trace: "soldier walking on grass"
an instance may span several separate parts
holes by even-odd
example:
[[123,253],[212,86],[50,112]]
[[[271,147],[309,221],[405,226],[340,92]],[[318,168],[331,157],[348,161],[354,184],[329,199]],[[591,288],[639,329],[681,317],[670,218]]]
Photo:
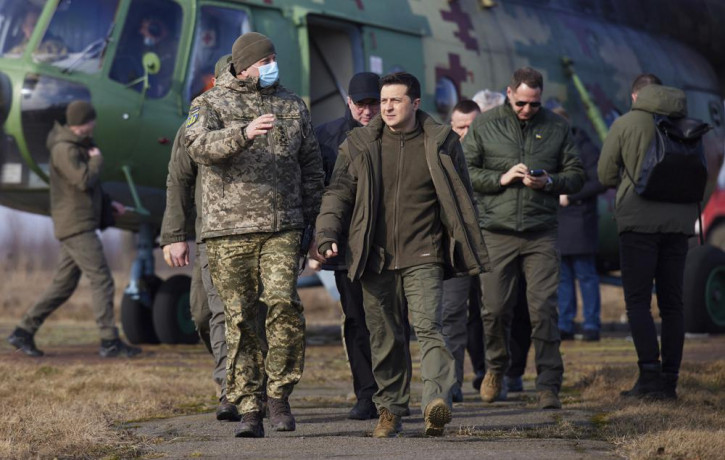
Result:
[[410,394],[406,384],[409,380],[408,351],[400,305],[406,298],[421,349],[421,372],[424,385],[422,403],[426,435],[441,436],[451,419],[451,389],[455,383],[455,364],[442,335],[441,316],[443,275],[477,275],[487,263],[486,250],[477,225],[469,181],[458,137],[448,125],[441,125],[420,109],[420,84],[414,76],[406,73],[396,73],[381,78],[381,116],[374,117],[367,126],[352,130],[341,146],[330,184],[325,193],[317,224],[318,250],[327,258],[338,255],[341,238],[348,232],[347,260],[349,278],[361,282],[366,321],[370,336],[373,370],[378,389],[373,399],[380,415],[373,437],[390,437],[402,430],[401,417],[408,409]]
[[104,196],[100,181],[103,158],[101,151],[94,145],[92,137],[96,122],[96,113],[92,105],[85,101],[72,101],[66,109],[66,125],[56,123],[48,136],[47,145],[50,152],[50,205],[55,237],[61,242],[60,259],[56,267],[51,286],[31,309],[26,312],[18,326],[8,338],[9,343],[29,356],[38,357],[44,355],[35,345],[34,336],[47,317],[63,304],[73,293],[82,273],[90,279],[92,293],[92,304],[101,339],[100,353],[101,357],[134,356],[141,352],[140,348],[130,346],[119,339],[118,330],[115,325],[113,308],[114,282],[104,254],[102,244],[96,232],[100,228],[111,225],[112,218],[103,219],[102,215],[121,214],[126,210],[123,205]]
[[[232,66],[217,79],[216,86],[192,101],[186,126],[185,145],[190,156],[202,168],[202,240],[207,243],[210,272],[225,307],[227,347],[227,398],[238,407],[243,417],[235,436],[242,437],[263,437],[264,397],[268,398],[271,426],[278,431],[295,431],[295,425],[288,399],[303,370],[305,346],[305,322],[296,287],[302,233],[305,227],[313,224],[319,208],[324,176],[319,148],[313,133],[308,109],[300,98],[280,85],[274,45],[265,35],[252,32],[238,37],[232,48]],[[263,354],[263,333],[258,326],[258,316],[266,309],[267,354]]]

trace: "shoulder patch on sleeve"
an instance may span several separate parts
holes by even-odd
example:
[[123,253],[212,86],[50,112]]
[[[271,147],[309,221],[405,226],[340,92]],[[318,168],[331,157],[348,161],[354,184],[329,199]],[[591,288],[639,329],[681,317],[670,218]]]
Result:
[[187,119],[185,125],[186,127],[190,127],[192,125],[198,120],[200,107],[196,106],[197,107],[192,107],[190,111]]

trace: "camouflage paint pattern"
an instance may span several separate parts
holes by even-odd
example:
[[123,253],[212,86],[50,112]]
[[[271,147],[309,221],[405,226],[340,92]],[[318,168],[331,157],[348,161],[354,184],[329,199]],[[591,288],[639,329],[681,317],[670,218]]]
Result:
[[[324,175],[319,147],[313,133],[308,110],[301,99],[278,84],[259,90],[256,79],[239,80],[227,72],[216,81],[216,86],[194,100],[190,110],[185,132],[185,144],[188,153],[197,164],[202,166],[202,239],[228,235],[298,229],[313,221],[318,213],[323,188]],[[244,134],[244,130],[251,121],[267,112],[275,115],[275,126],[265,135],[255,137],[251,142]]]
[[[290,395],[295,384],[300,380],[304,365],[305,341],[305,322],[302,305],[296,290],[298,256],[301,232],[296,230],[273,233],[258,233],[211,238],[207,242],[209,264],[213,281],[225,306],[226,326],[226,339],[228,348],[227,365],[227,396],[230,401],[237,404],[241,413],[261,410],[265,375],[267,379],[266,393],[268,397],[284,399]],[[267,313],[264,330],[260,330],[258,316],[266,307]],[[268,351],[265,359],[263,350],[265,332],[268,345]]]

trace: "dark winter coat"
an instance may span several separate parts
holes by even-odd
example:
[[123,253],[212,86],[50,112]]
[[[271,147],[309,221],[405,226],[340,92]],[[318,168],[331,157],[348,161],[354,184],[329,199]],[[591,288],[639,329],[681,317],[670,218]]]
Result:
[[[314,131],[320,147],[325,175],[325,186],[329,186],[340,146],[345,139],[352,129],[363,126],[353,118],[349,110],[347,110],[344,116],[319,126]],[[345,253],[347,245],[347,232],[345,231],[338,243],[339,255],[326,261],[321,267],[326,270],[340,270],[346,268],[345,259]]]
[[572,129],[573,141],[578,148],[585,175],[585,181],[581,191],[568,195],[569,205],[565,207],[560,207],[558,213],[558,246],[562,255],[573,255],[596,254],[598,245],[598,195],[607,189],[597,179],[597,165],[599,157],[599,149],[584,131],[576,127]]
[[66,126],[56,123],[48,136],[47,145],[50,152],[50,203],[55,237],[60,240],[81,233],[98,229],[101,221],[103,194],[99,177],[103,161],[102,156],[89,157],[88,151],[93,145],[91,139],[78,136]]
[[[381,140],[384,124],[379,114],[365,127],[353,130],[341,147],[330,184],[323,197],[320,213],[317,219],[317,245],[321,248],[338,241],[345,229],[349,227],[349,243],[346,257],[350,280],[359,279],[367,267],[368,258],[371,254],[381,186]],[[418,111],[417,116],[425,135],[425,156],[439,201],[441,219],[444,227],[443,244],[444,265],[446,276],[459,275],[474,275],[490,268],[487,250],[477,224],[477,217],[472,198],[472,191],[458,137],[449,126],[439,124],[424,112]]]
[[[464,140],[464,149],[479,211],[480,228],[491,231],[514,232],[532,232],[549,230],[557,228],[557,213],[559,205],[558,194],[572,194],[580,190],[585,179],[578,153],[571,137],[569,124],[561,117],[542,107],[521,129],[519,120],[508,102],[481,114],[473,122]],[[518,163],[522,163],[531,169],[545,169],[553,182],[548,190],[536,190],[525,186],[522,181],[516,181],[506,186],[500,184],[501,176]]]
[[634,179],[639,176],[645,154],[655,134],[653,114],[657,114],[675,117],[687,116],[687,101],[685,93],[678,89],[659,85],[648,85],[640,90],[631,111],[617,119],[613,124],[603,145],[598,167],[598,177],[602,184],[608,187],[617,187],[615,206],[615,217],[619,233],[626,232],[655,233],[674,233],[690,235],[694,233],[694,225],[697,218],[697,205],[693,203],[672,203],[649,200],[640,196],[635,192],[633,184],[624,172],[625,167]]

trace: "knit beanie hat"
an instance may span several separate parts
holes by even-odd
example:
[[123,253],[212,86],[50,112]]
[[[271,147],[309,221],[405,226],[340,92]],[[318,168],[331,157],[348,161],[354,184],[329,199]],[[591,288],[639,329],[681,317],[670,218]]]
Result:
[[262,34],[254,32],[248,32],[239,37],[234,43],[232,47],[232,61],[234,69],[237,74],[243,71],[256,62],[271,54],[275,54],[275,49],[274,45],[269,38]]
[[214,76],[217,80],[221,76],[224,71],[228,68],[232,58],[232,54],[228,54],[223,56],[216,62],[214,70]]
[[92,105],[88,102],[80,100],[72,101],[67,107],[66,112],[66,121],[68,126],[80,126],[96,119],[96,112]]

